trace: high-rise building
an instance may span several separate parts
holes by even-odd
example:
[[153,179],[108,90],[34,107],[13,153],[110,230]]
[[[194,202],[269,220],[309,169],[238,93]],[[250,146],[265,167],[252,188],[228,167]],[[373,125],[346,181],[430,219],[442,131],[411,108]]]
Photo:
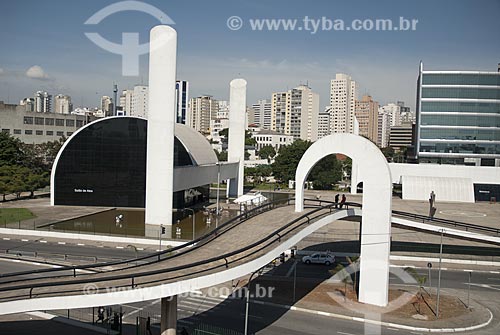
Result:
[[59,94],[54,97],[54,111],[55,113],[64,114],[70,114],[73,108],[71,101],[71,96]]
[[391,123],[391,114],[387,111],[380,107],[378,113],[378,129],[377,140],[376,142],[379,147],[384,148],[388,146],[389,142]]
[[113,100],[111,97],[107,96],[102,96],[101,98],[101,102],[100,107],[105,117],[114,115],[114,107]]
[[390,103],[388,104],[380,107],[384,112],[389,114],[390,120],[390,126],[393,127],[397,126],[401,126],[402,119],[401,116],[401,106],[398,104]]
[[186,124],[186,117],[188,109],[189,97],[189,85],[188,81],[176,81],[176,122],[179,123]]
[[23,110],[26,112],[34,112],[35,110],[35,98],[25,98],[21,100],[19,105],[22,106],[23,106]]
[[406,125],[392,127],[390,128],[389,145],[392,148],[396,151],[400,151],[407,147],[412,146],[413,124],[404,124]]
[[51,95],[44,91],[37,91],[35,94],[34,98],[35,104],[35,112],[45,113],[49,113],[51,112],[52,102],[52,95]]
[[477,165],[486,166],[500,166],[500,72],[468,71],[424,71],[422,62],[420,65],[417,86],[416,140],[415,147],[418,161],[431,163]]
[[123,115],[131,115],[132,108],[132,104],[134,91],[132,90],[127,89],[122,91],[122,95],[120,97],[120,104]]
[[318,134],[318,139],[322,138],[329,135],[330,133],[330,115],[331,117],[330,107],[326,107],[324,111],[320,112],[318,116],[318,128],[317,132]]
[[354,124],[356,92],[356,83],[349,75],[343,74],[336,74],[336,79],[331,80],[330,91],[330,109],[331,113],[330,124],[330,133],[354,133]]
[[355,107],[355,114],[356,118],[359,123],[359,135],[367,138],[371,140],[375,143],[377,143],[378,137],[378,112],[379,106],[378,102],[374,101],[370,95],[364,95],[361,100],[356,100]]
[[254,117],[251,123],[257,124],[262,129],[267,129],[267,130],[271,129],[272,102],[264,99],[265,100],[259,100],[254,105],[253,103],[252,108],[254,111]]
[[189,104],[189,110],[188,117],[185,122],[191,127],[196,130],[202,133],[207,135],[211,133],[210,128],[211,120],[215,119],[219,110],[218,101],[214,99],[209,95],[205,95],[199,97],[191,98]]
[[311,141],[315,141],[319,138],[317,133],[318,127],[319,101],[319,95],[311,90],[307,85],[301,85],[286,92],[281,92],[273,93],[272,97],[271,116],[271,130],[285,134],[292,135],[295,139],[299,139]]
[[132,103],[131,111],[128,115],[132,116],[136,116],[140,117],[147,118],[148,107],[149,95],[149,91],[148,86],[141,85],[139,86],[135,86],[133,90]]

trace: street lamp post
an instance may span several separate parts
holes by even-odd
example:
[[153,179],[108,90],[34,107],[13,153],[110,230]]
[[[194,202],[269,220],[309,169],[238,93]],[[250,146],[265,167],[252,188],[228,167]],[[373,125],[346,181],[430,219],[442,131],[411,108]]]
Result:
[[296,298],[296,275],[297,265],[297,261],[295,258],[294,263],[294,273],[293,290],[293,302],[291,303],[295,304]]
[[436,316],[438,318],[439,318],[439,314],[440,294],[441,278],[442,260],[443,240],[444,229],[441,229],[440,251],[439,264],[438,278],[437,297]]
[[217,176],[217,193],[216,198],[217,196],[216,205],[216,229],[218,226],[218,221],[220,210],[219,211],[220,194],[219,196],[220,188],[220,162],[217,162],[218,171]]
[[470,308],[470,293],[471,281],[472,271],[469,271],[468,282],[468,286],[467,303],[467,308],[471,309]]
[[249,279],[247,286],[246,295],[246,301],[245,318],[245,322],[244,335],[248,335],[248,323],[249,309],[250,289],[251,281],[253,277],[258,271],[254,271],[256,272],[253,272]]

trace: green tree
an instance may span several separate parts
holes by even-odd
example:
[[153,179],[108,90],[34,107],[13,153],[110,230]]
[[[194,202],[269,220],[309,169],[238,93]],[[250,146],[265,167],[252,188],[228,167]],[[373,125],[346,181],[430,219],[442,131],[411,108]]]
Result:
[[425,301],[424,294],[423,296],[424,290],[424,286],[427,280],[427,276],[418,274],[418,273],[415,268],[409,267],[405,267],[404,271],[411,275],[417,282],[419,285],[419,290],[416,296],[417,313],[422,315],[421,310],[421,303]]
[[265,145],[267,146],[263,146],[258,152],[258,156],[262,159],[266,159],[269,160],[276,156],[276,151],[273,146],[269,145]]
[[314,189],[322,189],[329,190],[333,189],[334,184],[342,179],[342,164],[337,160],[335,155],[328,155],[321,160],[316,164],[312,170],[309,175],[308,180],[312,181]]
[[226,161],[228,160],[227,151],[224,151],[224,150],[220,152],[214,149],[214,151],[216,154],[218,161]]
[[307,149],[311,144],[309,141],[297,140],[291,144],[287,146],[281,147],[279,155],[276,157],[275,161],[272,165],[272,170],[273,174],[276,179],[286,183],[290,180],[295,180],[295,172],[297,168],[299,162],[301,158]]
[[4,165],[0,166],[0,193],[3,197],[3,201],[7,200],[5,199],[6,195],[13,193],[13,188],[12,186],[13,182],[12,182],[15,171],[14,167],[10,165]]
[[21,140],[17,139],[6,133],[0,132],[0,166],[7,165],[19,165],[23,163],[25,159],[25,154],[21,150]]
[[[299,162],[306,150],[310,147],[312,143],[308,141],[298,140],[287,146],[281,147],[280,152],[272,166],[272,170],[274,177],[282,182],[287,182],[295,179],[295,173]],[[315,189],[332,189],[334,184],[340,180],[342,176],[342,167],[334,155],[329,155],[320,160],[312,170],[309,175],[308,180],[312,181]]]

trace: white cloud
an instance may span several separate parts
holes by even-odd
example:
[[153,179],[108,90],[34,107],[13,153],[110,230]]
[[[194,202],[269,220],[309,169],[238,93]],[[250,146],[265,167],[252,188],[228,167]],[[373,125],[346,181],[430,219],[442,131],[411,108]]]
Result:
[[4,70],[3,68],[0,68],[0,75],[6,72]]
[[26,71],[26,76],[33,79],[39,79],[43,80],[45,79],[49,79],[49,77],[45,72],[42,67],[38,66],[39,65],[35,65],[31,67]]

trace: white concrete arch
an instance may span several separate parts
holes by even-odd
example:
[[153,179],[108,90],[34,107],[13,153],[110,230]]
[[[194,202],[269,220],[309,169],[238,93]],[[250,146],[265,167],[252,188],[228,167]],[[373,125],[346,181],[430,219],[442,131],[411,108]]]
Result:
[[316,141],[305,153],[300,161],[296,173],[295,212],[303,212],[304,184],[308,175],[314,166],[323,158],[331,154],[339,153],[349,156],[352,160],[357,162],[358,170],[364,176],[363,193],[363,208],[361,238],[360,290],[358,299],[362,302],[379,306],[386,306],[388,302],[389,268],[390,241],[391,233],[392,193],[392,184],[390,170],[385,158],[375,144],[363,137],[351,134],[333,134]]

